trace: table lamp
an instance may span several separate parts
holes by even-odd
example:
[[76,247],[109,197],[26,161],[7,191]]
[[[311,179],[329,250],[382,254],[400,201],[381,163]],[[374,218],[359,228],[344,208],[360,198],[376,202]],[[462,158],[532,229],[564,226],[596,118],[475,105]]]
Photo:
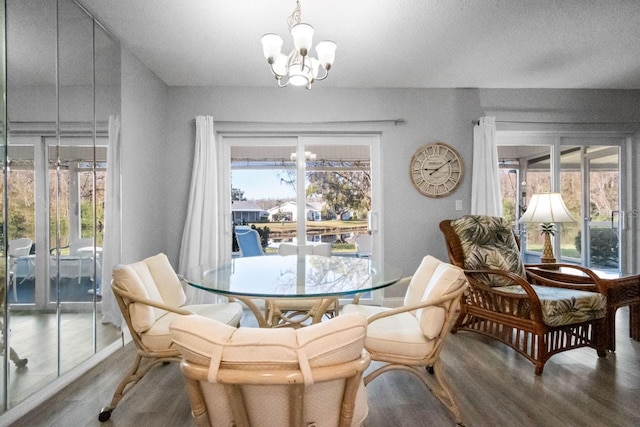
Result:
[[541,263],[555,263],[556,259],[554,256],[550,236],[556,233],[555,223],[564,223],[575,222],[564,203],[560,193],[540,193],[533,195],[525,212],[519,220],[520,223],[541,223],[541,232],[544,236],[544,241],[543,250],[541,258]]

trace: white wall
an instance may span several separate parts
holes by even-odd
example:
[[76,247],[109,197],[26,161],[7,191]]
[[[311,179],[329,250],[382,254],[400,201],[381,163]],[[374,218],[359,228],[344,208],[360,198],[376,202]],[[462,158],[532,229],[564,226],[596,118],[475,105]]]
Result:
[[[176,266],[185,217],[193,154],[195,126],[194,119],[196,115],[212,115],[217,122],[231,121],[270,122],[269,129],[278,129],[273,123],[295,123],[405,119],[405,124],[369,124],[323,125],[341,130],[380,130],[382,135],[384,229],[386,260],[403,268],[406,274],[412,274],[423,256],[429,254],[447,260],[444,242],[437,224],[442,220],[469,213],[472,146],[472,121],[486,114],[494,115],[500,120],[559,122],[640,122],[640,91],[456,89],[360,89],[326,88],[318,84],[310,92],[294,88],[166,87],[133,58],[123,59],[123,95],[123,149],[126,159],[124,214],[125,236],[133,247],[124,249],[128,260],[164,250]],[[448,143],[459,151],[466,164],[465,176],[460,187],[451,196],[440,199],[426,198],[415,191],[409,179],[408,166],[411,156],[421,145],[437,141]],[[391,297],[402,295],[405,290],[391,288],[386,295]],[[463,211],[455,211],[455,200],[462,200]],[[250,129],[259,130],[261,125],[252,124]]]

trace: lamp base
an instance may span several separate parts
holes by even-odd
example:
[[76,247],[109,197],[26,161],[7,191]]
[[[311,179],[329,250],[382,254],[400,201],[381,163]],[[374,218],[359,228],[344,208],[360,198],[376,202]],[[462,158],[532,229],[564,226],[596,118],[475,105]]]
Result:
[[543,250],[542,255],[540,259],[541,263],[556,263],[556,259],[553,253],[553,248],[551,244],[550,233],[544,233],[544,239]]

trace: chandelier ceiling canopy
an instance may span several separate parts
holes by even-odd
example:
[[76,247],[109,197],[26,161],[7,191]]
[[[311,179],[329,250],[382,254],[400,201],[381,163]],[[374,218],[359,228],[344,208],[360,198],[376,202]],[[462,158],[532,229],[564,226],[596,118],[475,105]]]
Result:
[[312,26],[301,22],[301,10],[300,1],[296,0],[296,7],[287,20],[290,32],[294,42],[294,49],[287,55],[281,53],[283,40],[279,35],[271,33],[265,34],[261,40],[263,48],[263,52],[280,87],[284,87],[290,84],[296,86],[304,86],[309,90],[313,82],[325,79],[335,59],[335,52],[337,45],[332,41],[323,41],[317,44],[315,48],[318,58],[310,57],[309,52],[312,46],[312,41],[314,30]]

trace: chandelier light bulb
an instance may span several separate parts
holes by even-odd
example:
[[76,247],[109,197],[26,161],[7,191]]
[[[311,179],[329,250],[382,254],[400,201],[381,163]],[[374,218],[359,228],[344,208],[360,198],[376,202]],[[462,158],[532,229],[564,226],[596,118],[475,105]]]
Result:
[[287,56],[283,54],[279,54],[276,58],[272,66],[273,70],[277,77],[278,76],[283,76],[287,74],[288,60]]
[[273,33],[264,34],[261,40],[264,55],[270,65],[270,68],[280,87],[284,87],[290,84],[294,86],[304,86],[309,90],[313,82],[326,79],[335,59],[336,44],[332,41],[321,41],[316,47],[317,59],[309,55],[313,44],[314,29],[311,25],[301,22],[301,12],[300,1],[297,0],[295,9],[288,19],[289,30],[293,39],[294,48],[289,55],[282,54],[283,38]]

